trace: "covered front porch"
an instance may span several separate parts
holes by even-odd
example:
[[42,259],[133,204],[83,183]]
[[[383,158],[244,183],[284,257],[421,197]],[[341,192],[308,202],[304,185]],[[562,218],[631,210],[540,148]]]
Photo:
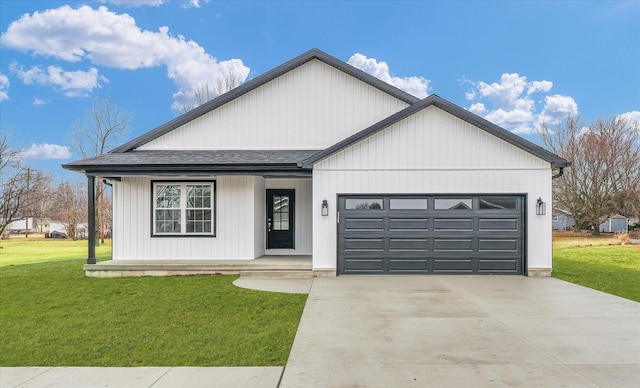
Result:
[[243,277],[253,277],[308,278],[316,276],[325,276],[330,274],[320,271],[314,272],[312,268],[312,256],[304,255],[290,255],[288,256],[264,256],[251,260],[151,260],[147,259],[141,260],[110,260],[84,265],[85,276],[89,277],[104,278],[156,276],[215,275],[239,275]]

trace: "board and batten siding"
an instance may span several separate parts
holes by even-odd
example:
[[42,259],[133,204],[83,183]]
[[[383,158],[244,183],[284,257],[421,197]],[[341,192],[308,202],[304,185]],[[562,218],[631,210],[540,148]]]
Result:
[[371,193],[390,194],[517,194],[526,196],[527,268],[550,269],[552,264],[551,239],[551,210],[544,216],[535,215],[535,201],[540,196],[547,204],[547,209],[551,209],[551,181],[552,171],[549,163],[458,118],[432,106],[413,115],[316,163],[313,170],[313,203],[319,203],[326,198],[331,209],[329,217],[320,217],[320,208],[314,209],[313,238],[315,242],[313,252],[313,269],[336,269],[337,259],[337,241],[336,227],[337,207],[336,199],[339,194],[367,194]]
[[265,179],[262,177],[254,177],[254,189],[253,193],[254,197],[254,257],[256,258],[264,255],[265,251],[266,237],[266,206],[265,183]]
[[123,177],[121,182],[114,182],[113,189],[114,202],[113,215],[113,259],[154,259],[158,260],[181,259],[252,259],[262,251],[263,241],[258,249],[253,245],[261,241],[254,236],[255,223],[261,216],[257,212],[264,213],[264,206],[254,202],[258,199],[263,203],[264,194],[258,195],[264,186],[263,178],[250,176],[221,176],[209,178],[216,181],[216,237],[151,237],[151,180],[180,180],[163,177],[154,178],[144,177]]
[[324,149],[408,106],[406,103],[319,60],[313,60],[229,102],[138,148],[142,150],[185,149]]

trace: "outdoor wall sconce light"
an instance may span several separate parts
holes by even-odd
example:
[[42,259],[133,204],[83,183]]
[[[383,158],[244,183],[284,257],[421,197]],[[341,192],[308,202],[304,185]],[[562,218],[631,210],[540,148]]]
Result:
[[328,204],[327,200],[325,198],[322,202],[321,209],[321,215],[323,216],[327,216],[329,215]]
[[546,213],[546,206],[545,201],[544,203],[540,197],[539,197],[536,202],[536,215],[545,215]]

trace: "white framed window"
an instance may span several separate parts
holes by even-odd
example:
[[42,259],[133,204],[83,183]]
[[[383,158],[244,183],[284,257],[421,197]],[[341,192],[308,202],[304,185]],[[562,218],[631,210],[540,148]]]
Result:
[[215,236],[215,182],[192,181],[194,182],[154,181],[152,185],[152,236]]

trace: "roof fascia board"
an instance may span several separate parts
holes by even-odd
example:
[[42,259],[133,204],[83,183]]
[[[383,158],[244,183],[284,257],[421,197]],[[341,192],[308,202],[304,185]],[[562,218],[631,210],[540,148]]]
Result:
[[492,134],[497,137],[540,158],[549,162],[553,168],[560,167],[569,167],[571,163],[552,153],[482,118],[434,94],[432,94],[419,102],[404,109],[357,133],[314,155],[298,163],[301,168],[311,169],[315,163],[390,126],[395,124],[421,110],[433,105]]
[[130,151],[143,145],[179,127],[261,86],[298,67],[312,60],[317,59],[366,83],[379,89],[409,104],[418,103],[420,99],[393,86],[318,49],[312,49],[233,89],[154,129],[110,151],[114,153],[120,153]]
[[75,168],[71,171],[81,172],[88,176],[108,176],[112,177],[133,176],[210,176],[215,175],[219,176],[226,175],[276,176],[286,176],[307,177],[311,177],[311,171],[298,168],[272,168],[256,169],[247,167],[230,169],[217,167],[205,168],[199,168],[177,167],[170,169],[166,168],[164,169],[155,167],[151,168],[145,168],[143,167],[134,169],[128,168],[121,168],[111,166],[104,168]]

